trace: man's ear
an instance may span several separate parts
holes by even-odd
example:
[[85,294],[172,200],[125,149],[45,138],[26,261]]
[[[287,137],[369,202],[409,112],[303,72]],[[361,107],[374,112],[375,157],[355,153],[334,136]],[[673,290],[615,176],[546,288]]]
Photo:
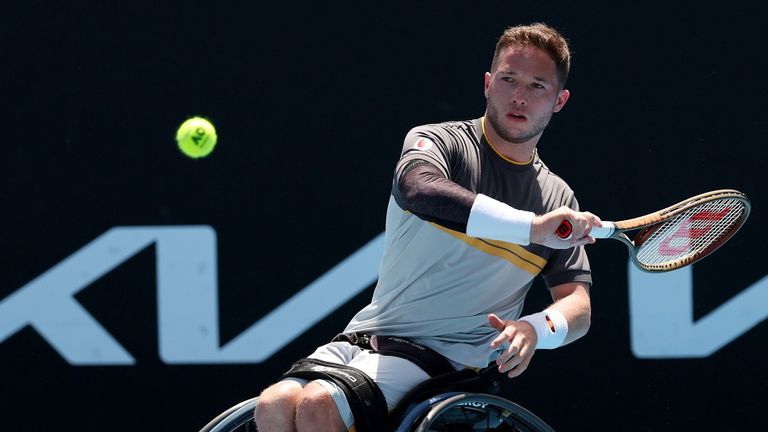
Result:
[[557,113],[561,110],[568,100],[570,96],[570,94],[569,90],[565,89],[563,89],[558,95],[555,105],[553,109],[553,112]]

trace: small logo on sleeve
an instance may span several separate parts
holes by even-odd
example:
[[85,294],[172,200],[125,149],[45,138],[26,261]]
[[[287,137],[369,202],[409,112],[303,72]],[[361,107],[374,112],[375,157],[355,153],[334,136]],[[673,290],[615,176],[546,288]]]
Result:
[[413,145],[413,149],[423,151],[429,150],[434,144],[432,141],[426,138],[421,138]]

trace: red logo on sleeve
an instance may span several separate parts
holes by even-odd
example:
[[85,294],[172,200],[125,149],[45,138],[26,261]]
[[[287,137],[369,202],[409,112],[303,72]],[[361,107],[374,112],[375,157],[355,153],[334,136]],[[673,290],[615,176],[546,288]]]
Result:
[[433,145],[432,141],[426,138],[419,138],[421,139],[417,140],[413,147],[413,148],[417,150],[421,150],[425,151],[430,149]]

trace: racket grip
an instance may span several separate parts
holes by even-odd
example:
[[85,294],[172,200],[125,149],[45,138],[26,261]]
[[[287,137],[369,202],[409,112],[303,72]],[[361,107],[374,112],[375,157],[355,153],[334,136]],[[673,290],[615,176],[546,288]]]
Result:
[[571,220],[565,219],[561,223],[556,230],[555,233],[560,239],[564,240],[568,240],[572,237],[573,227]]
[[[593,226],[589,234],[595,238],[608,238],[612,235],[616,228],[612,222],[602,221],[602,227]],[[563,240],[568,240],[572,237],[573,227],[572,222],[567,219],[562,221],[556,231],[556,235]]]
[[609,238],[614,233],[616,229],[615,225],[612,222],[604,221],[602,223],[602,227],[593,226],[589,234],[595,238]]

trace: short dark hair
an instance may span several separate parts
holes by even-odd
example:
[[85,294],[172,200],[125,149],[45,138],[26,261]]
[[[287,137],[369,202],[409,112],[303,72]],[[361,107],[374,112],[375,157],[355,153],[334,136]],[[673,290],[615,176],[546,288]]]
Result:
[[544,23],[535,23],[528,25],[521,25],[507,28],[497,42],[491,67],[491,72],[494,72],[498,66],[499,57],[502,50],[512,45],[531,46],[541,49],[547,52],[555,63],[557,75],[561,88],[564,88],[570,69],[570,60],[571,54],[567,41],[558,31]]

